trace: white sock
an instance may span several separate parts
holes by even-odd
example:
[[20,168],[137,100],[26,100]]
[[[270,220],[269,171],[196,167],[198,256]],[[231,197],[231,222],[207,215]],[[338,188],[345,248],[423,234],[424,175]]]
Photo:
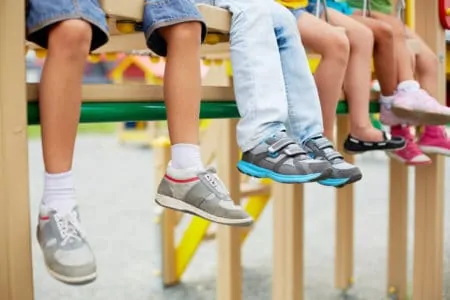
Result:
[[189,144],[176,144],[171,146],[171,167],[175,169],[204,169],[204,167],[201,158],[201,154],[199,145]]
[[389,108],[391,107],[394,100],[394,96],[393,95],[391,96],[385,96],[381,94],[380,93],[380,97],[379,102],[385,106],[385,107]]
[[413,80],[407,80],[399,83],[397,87],[397,90],[407,92],[416,91],[420,89],[420,85],[417,81]]
[[76,206],[74,185],[72,171],[67,171],[69,172],[53,174],[45,173],[45,177],[44,192],[41,204],[42,205],[49,209],[53,209],[57,211],[62,214],[70,213],[72,209]]

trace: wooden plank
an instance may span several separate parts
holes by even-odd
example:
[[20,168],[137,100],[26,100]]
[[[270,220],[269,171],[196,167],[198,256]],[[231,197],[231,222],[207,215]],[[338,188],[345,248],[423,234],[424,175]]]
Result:
[[[162,246],[162,274],[163,284],[166,286],[170,286],[179,282],[179,278],[177,278],[176,265],[177,264],[176,257],[176,246],[175,231],[178,220],[177,212],[171,209],[163,208],[162,207],[160,217],[161,238]],[[170,144],[167,140],[163,138],[160,143],[156,142],[155,141],[153,149],[155,157],[155,169],[154,176],[155,182],[154,186],[158,188],[161,178],[165,176],[166,169],[170,159]]]
[[[83,86],[82,96],[84,102],[155,102],[162,101],[163,97],[163,87],[161,86],[146,85],[142,84],[88,84]],[[234,92],[232,87],[220,87],[204,86],[202,89],[202,99],[210,101],[234,101]],[[37,101],[39,84],[27,84],[27,93],[28,101],[33,102]]]
[[273,273],[272,300],[304,300],[304,275],[303,271],[304,247],[304,185],[299,184],[291,185],[277,183],[273,183],[273,215],[274,219],[273,224]]
[[[137,22],[142,22],[144,4],[142,0],[129,0],[125,1],[109,0],[100,0],[100,4],[107,15],[118,20],[125,20]],[[205,4],[198,4],[196,5],[208,26],[209,32],[214,32],[228,34],[230,29],[230,23],[231,15],[227,10],[209,5]]]
[[[336,190],[336,237],[335,260],[335,285],[337,289],[347,290],[353,283],[353,246],[354,240],[353,236],[354,224],[354,215],[353,211],[354,199],[353,184],[352,184]],[[353,165],[355,156],[346,154],[343,148],[344,142],[350,130],[348,116],[346,115],[341,115],[337,117],[337,134],[336,145],[339,152],[343,154],[345,160]]]
[[388,249],[388,262],[387,266],[388,270],[387,289],[389,295],[396,295],[398,300],[406,300],[408,291],[407,278],[407,259],[408,255],[407,250],[408,220],[408,166],[392,159],[390,161],[390,174],[389,178],[390,182],[389,205],[389,216]]
[[[415,201],[415,228],[414,251],[413,300],[421,300],[442,299],[443,283],[443,255],[444,189],[444,160],[443,156],[430,155],[433,161],[432,165],[416,168]],[[438,14],[438,1],[415,0],[416,25],[416,31],[439,57],[438,76],[438,83],[437,98],[441,103],[445,103],[446,97],[445,58],[446,51],[445,34],[440,24]]]
[[[217,281],[216,300],[242,300],[242,281],[241,258],[241,240],[243,232],[242,228],[220,225],[218,225],[217,233],[218,253]],[[216,155],[219,175],[229,190],[231,198],[238,204],[241,198],[240,191],[240,177],[236,165],[239,159],[239,150],[236,144],[236,131],[237,119],[230,119],[217,121],[222,123],[220,127],[221,129],[220,139],[218,139],[218,149],[222,149]]]
[[0,299],[9,300],[33,300],[33,281],[30,236],[29,193],[27,127],[25,84],[25,63],[23,55],[23,43],[25,36],[24,1],[12,0],[2,0],[0,4]]

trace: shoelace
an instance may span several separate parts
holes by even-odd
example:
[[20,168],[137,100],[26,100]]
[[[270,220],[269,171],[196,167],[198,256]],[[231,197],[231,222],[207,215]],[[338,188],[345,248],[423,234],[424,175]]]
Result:
[[73,243],[75,241],[81,241],[85,235],[81,227],[80,226],[76,216],[72,213],[65,216],[62,216],[56,213],[54,216],[58,229],[62,239],[61,245],[63,246],[69,243]]

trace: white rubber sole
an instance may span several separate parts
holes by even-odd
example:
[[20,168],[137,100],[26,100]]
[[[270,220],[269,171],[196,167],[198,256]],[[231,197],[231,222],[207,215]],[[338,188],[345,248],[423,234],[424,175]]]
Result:
[[450,150],[447,150],[439,147],[429,146],[420,146],[419,144],[419,148],[425,153],[430,154],[438,154],[446,156],[450,156]]
[[50,275],[56,279],[60,281],[68,284],[77,285],[87,284],[92,282],[96,279],[97,275],[97,273],[95,272],[91,274],[85,276],[79,277],[68,277],[57,273],[53,271],[49,268],[47,266],[47,269]]
[[196,215],[212,222],[213,222],[225,225],[236,226],[249,226],[253,224],[253,220],[251,217],[243,219],[231,219],[215,216],[198,208],[180,200],[174,198],[159,194],[157,194],[155,198],[155,203],[161,206],[172,209]]

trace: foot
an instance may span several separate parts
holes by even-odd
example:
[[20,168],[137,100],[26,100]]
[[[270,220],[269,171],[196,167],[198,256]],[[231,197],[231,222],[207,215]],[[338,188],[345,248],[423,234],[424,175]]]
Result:
[[450,123],[450,108],[440,104],[436,99],[432,97],[423,89],[420,89],[416,91],[399,91],[392,105],[392,111],[397,116],[404,119],[413,120],[415,123],[429,125],[444,125]]
[[59,214],[56,210],[51,210],[41,207],[37,232],[37,238],[41,247],[46,265],[49,272],[53,277],[65,283],[72,284],[85,284],[96,280],[96,264],[94,255],[87,241],[80,224],[78,209],[74,208],[71,212],[65,215]]
[[391,158],[401,162],[407,165],[413,166],[430,164],[432,161],[428,156],[424,154],[415,142],[413,137],[408,126],[396,126],[391,129],[391,133],[404,138],[406,142],[406,145],[403,149],[386,153]]
[[359,168],[345,161],[342,155],[336,151],[330,141],[324,137],[321,136],[313,138],[305,142],[305,150],[312,156],[317,159],[328,161],[332,167],[331,175],[327,178],[318,181],[318,183],[327,186],[342,187],[342,186],[356,182],[362,179],[362,174]]
[[406,143],[404,138],[399,136],[391,136],[384,132],[383,133],[383,137],[382,141],[363,141],[355,138],[350,135],[347,138],[344,144],[344,148],[346,152],[355,154],[362,153],[369,151],[376,151],[380,150],[383,151],[387,151],[398,150],[404,148]]
[[423,133],[418,142],[418,146],[424,153],[431,154],[439,154],[447,156],[450,156],[450,139],[447,135],[445,128],[441,126],[426,126]]
[[239,206],[234,204],[226,188],[216,174],[216,172],[212,167],[206,170],[174,169],[169,165],[167,171],[158,188],[155,202],[161,206],[196,215],[210,221],[226,225],[237,226],[249,226],[253,223],[253,219]]
[[401,118],[394,113],[392,110],[393,103],[398,103],[402,101],[404,97],[407,97],[404,94],[399,94],[398,92],[394,97],[393,103],[383,103],[383,101],[382,100],[380,100],[380,121],[383,124],[388,126],[395,126],[395,125],[408,124],[408,125],[418,125],[418,123],[414,119],[410,119],[410,118]]
[[331,165],[326,161],[313,159],[307,155],[306,151],[292,139],[288,137],[284,131],[269,138],[253,149],[244,153],[237,166],[240,172],[258,178],[268,178],[281,183],[303,183],[315,181],[328,177],[331,173]]

